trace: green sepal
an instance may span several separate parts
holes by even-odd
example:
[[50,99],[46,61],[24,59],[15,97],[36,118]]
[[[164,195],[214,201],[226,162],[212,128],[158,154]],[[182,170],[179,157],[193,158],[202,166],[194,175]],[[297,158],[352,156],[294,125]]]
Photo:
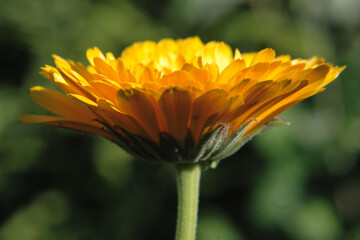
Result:
[[289,122],[279,118],[274,119],[256,131],[250,134],[246,133],[249,127],[256,119],[251,120],[245,124],[239,129],[228,136],[228,133],[231,126],[226,124],[221,124],[200,139],[197,145],[189,129],[182,145],[174,138],[166,132],[159,133],[159,143],[131,133],[124,129],[118,126],[109,127],[106,123],[101,122],[117,140],[113,141],[130,153],[142,159],[149,161],[176,163],[201,163],[203,168],[216,168],[219,162],[238,151],[242,146],[266,128],[279,125],[289,125]]
[[154,142],[147,139],[134,134],[131,134],[127,136],[132,143],[132,149],[135,149],[139,156],[145,160],[156,161],[163,161],[164,157],[161,152],[157,144]]
[[250,135],[245,135],[246,131],[252,122],[257,121],[256,119],[251,120],[247,123],[242,126],[241,128],[230,135],[223,144],[223,148],[219,149],[219,151],[213,155],[211,157],[209,166],[212,168],[216,168],[220,161],[232,155],[237,152],[240,148],[254,137],[260,133],[264,130],[274,126],[285,125],[289,126],[291,124],[283,119],[276,117],[271,121]]
[[184,151],[181,145],[171,136],[169,134],[165,132],[161,132],[159,135],[159,140],[160,148],[162,152],[165,156],[165,161],[176,162],[180,162],[184,160]]
[[241,126],[241,128],[234,132],[228,137],[227,137],[222,146],[217,152],[212,155],[210,160],[215,161],[219,161],[231,155],[240,149],[247,141],[247,139],[243,139],[244,135],[246,131],[250,125],[254,120],[252,120]]
[[121,147],[129,153],[141,159],[149,161],[155,161],[160,162],[164,159],[158,146],[155,142],[149,140],[138,136],[129,132],[121,127],[116,125],[112,127],[105,123],[100,121],[97,121],[104,125],[115,138],[116,139],[115,143]]
[[193,152],[191,161],[194,162],[206,161],[208,159],[212,156],[212,154],[219,150],[223,144],[227,136],[230,127],[229,125],[221,124],[212,131],[206,135],[202,138],[200,140]]

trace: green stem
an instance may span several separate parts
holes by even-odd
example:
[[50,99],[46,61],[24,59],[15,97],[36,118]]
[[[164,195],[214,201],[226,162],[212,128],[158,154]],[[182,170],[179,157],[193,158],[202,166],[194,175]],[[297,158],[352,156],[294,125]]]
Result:
[[176,167],[177,180],[178,196],[178,213],[177,220],[176,235],[175,240],[194,240],[196,235],[197,220],[198,208],[199,194],[199,190],[201,170],[201,166],[198,164],[178,164]]

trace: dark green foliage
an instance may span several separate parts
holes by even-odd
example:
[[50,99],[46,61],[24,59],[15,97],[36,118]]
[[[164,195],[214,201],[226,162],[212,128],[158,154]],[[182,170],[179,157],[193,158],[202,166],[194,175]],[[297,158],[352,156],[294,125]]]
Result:
[[[198,240],[237,240],[241,239],[260,240],[351,240],[360,239],[360,93],[360,36],[359,1],[314,0],[265,1],[201,0],[158,0],[154,2],[142,0],[131,1],[59,0],[18,0],[0,2],[0,49],[1,55],[0,74],[0,240],[107,240],[120,239],[133,240],[174,239],[176,213],[176,194],[174,174],[171,164],[156,164],[134,159],[116,145],[98,137],[57,128],[19,123],[17,118],[23,113],[48,114],[29,99],[27,91],[33,85],[56,87],[38,74],[40,68],[46,64],[53,65],[52,53],[84,63],[86,48],[97,46],[105,52],[110,51],[118,56],[124,47],[136,41],[183,37],[199,35],[203,41],[218,40],[225,41],[242,52],[259,50],[271,46],[277,53],[306,58],[317,55],[336,65],[347,65],[346,70],[321,94],[313,97],[285,112],[282,117],[293,123],[291,127],[281,126],[264,131],[213,170],[209,168],[202,176]],[[217,153],[219,143],[210,141],[205,149],[196,149],[192,137],[188,134],[181,159],[189,159],[189,153],[199,161],[209,153],[224,157],[240,146],[235,146],[227,152]],[[164,152],[152,152],[152,144],[131,136],[135,146],[142,143],[141,149],[147,148],[147,154],[163,156]],[[179,148],[173,143],[167,152],[175,158]],[[220,126],[216,134],[224,134],[227,126]],[[168,136],[162,136],[165,145],[170,146]]]

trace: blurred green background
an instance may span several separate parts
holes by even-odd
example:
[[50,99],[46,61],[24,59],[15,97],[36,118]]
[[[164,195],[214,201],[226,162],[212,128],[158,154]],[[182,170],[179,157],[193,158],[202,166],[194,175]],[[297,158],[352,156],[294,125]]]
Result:
[[136,160],[114,145],[98,137],[51,127],[23,124],[16,119],[23,113],[47,114],[28,98],[28,89],[33,85],[54,86],[38,74],[39,68],[47,64],[53,65],[52,53],[85,63],[85,50],[96,45],[105,52],[110,51],[119,56],[123,48],[135,41],[158,40],[168,37],[175,38],[199,35],[204,42],[215,40],[224,41],[243,52],[259,50],[266,47],[273,47],[278,54],[290,54],[294,57],[322,56],[336,65],[347,65],[347,69],[323,93],[305,101],[282,114],[293,126],[269,129],[241,149],[238,153],[221,163],[216,170],[209,170],[202,175],[200,209],[198,240],[261,240],[265,239],[288,240],[360,240],[360,70],[360,0],[257,0],[253,1],[237,0],[158,0],[152,1],[140,0],[126,1],[104,0],[20,0],[12,1],[0,0],[0,11],[0,195],[0,240],[107,240],[120,239],[163,240],[174,239],[176,208],[176,192],[173,168],[167,165],[153,164]]

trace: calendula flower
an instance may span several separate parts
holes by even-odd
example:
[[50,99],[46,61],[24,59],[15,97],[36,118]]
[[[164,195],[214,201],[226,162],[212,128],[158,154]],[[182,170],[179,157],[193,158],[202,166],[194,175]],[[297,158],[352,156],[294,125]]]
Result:
[[185,39],[164,39],[157,43],[152,41],[138,42],[126,48],[118,59],[111,53],[103,54],[97,47],[87,50],[88,66],[53,55],[56,67],[47,65],[41,69],[41,74],[56,84],[63,93],[49,88],[38,86],[31,88],[30,97],[39,105],[58,116],[43,116],[25,115],[20,118],[24,122],[50,125],[87,132],[102,136],[121,146],[134,155],[147,160],[177,162],[217,162],[238,150],[245,142],[275,119],[278,114],[297,103],[324,90],[324,86],[335,79],[345,67],[335,67],[324,62],[323,58],[299,59],[291,59],[288,55],[276,56],[274,50],[268,48],[255,53],[242,53],[237,49],[233,52],[229,46],[222,42],[211,42],[204,44],[197,36]]
[[324,90],[324,86],[334,80],[345,67],[333,67],[321,58],[301,59],[292,59],[288,56],[275,56],[274,50],[268,48],[255,53],[240,53],[238,49],[233,52],[229,46],[222,42],[210,42],[204,45],[198,37],[177,40],[165,39],[157,43],[150,41],[136,43],[125,49],[118,59],[111,53],[103,54],[97,47],[87,50],[88,66],[54,55],[56,67],[46,65],[42,69],[41,74],[56,84],[63,93],[52,89],[39,86],[33,87],[30,91],[31,97],[37,104],[58,116],[43,116],[25,115],[20,118],[24,122],[50,125],[92,133],[105,137],[138,157],[152,161],[174,162],[176,167],[179,201],[176,240],[195,240],[200,176],[202,166],[215,166],[219,161],[235,152],[248,140],[277,119],[277,115],[297,103]]

